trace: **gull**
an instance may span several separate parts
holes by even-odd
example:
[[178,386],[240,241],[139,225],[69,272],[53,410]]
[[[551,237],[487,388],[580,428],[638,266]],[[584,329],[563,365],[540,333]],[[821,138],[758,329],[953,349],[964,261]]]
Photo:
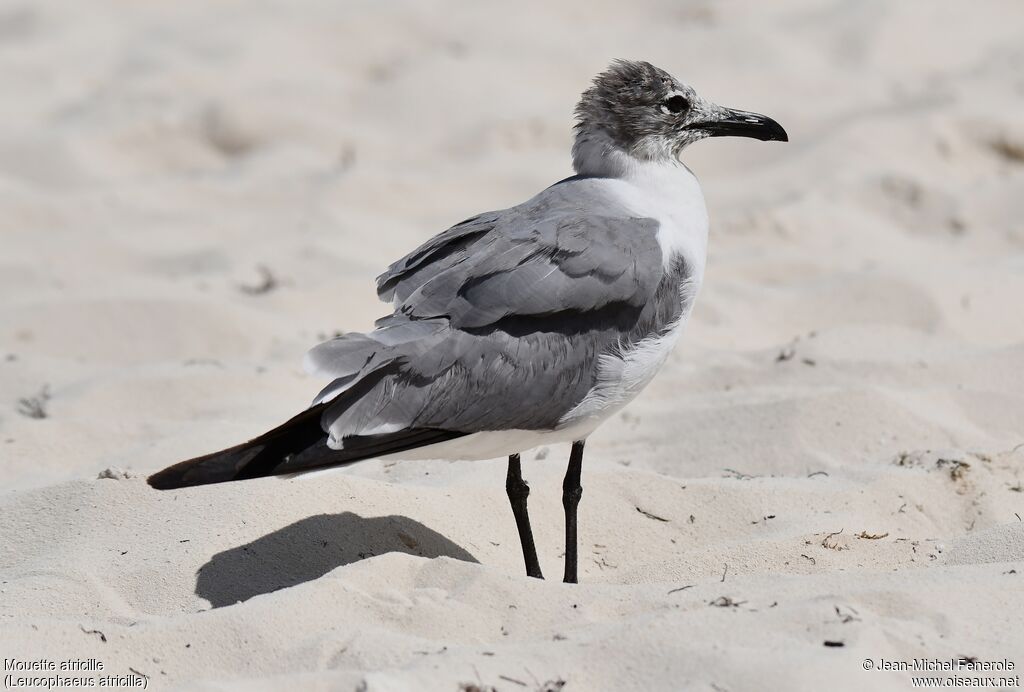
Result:
[[506,490],[517,526],[528,576],[543,579],[527,510],[528,486],[522,477],[520,453],[542,445],[572,443],[562,497],[565,516],[564,582],[577,583],[577,508],[582,495],[581,476],[585,441],[595,429],[638,395],[664,363],[687,322],[704,275],[708,237],[708,215],[699,182],[678,157],[686,146],[708,137],[737,136],[788,142],[784,128],[767,116],[718,106],[649,62],[618,60],[596,77],[578,102],[572,160],[575,173],[517,206],[474,216],[433,237],[377,277],[377,295],[394,306],[392,313],[376,321],[373,331],[346,333],[314,347],[306,356],[306,370],[330,381],[305,411],[249,442],[170,466],[147,479],[152,488],[167,489],[321,470],[372,458],[478,460],[508,457]]

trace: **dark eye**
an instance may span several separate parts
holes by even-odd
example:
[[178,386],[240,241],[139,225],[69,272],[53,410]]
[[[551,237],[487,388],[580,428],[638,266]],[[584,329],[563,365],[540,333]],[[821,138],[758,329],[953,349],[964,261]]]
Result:
[[676,94],[665,100],[664,107],[669,113],[678,114],[683,112],[688,109],[690,105],[688,100],[684,96]]

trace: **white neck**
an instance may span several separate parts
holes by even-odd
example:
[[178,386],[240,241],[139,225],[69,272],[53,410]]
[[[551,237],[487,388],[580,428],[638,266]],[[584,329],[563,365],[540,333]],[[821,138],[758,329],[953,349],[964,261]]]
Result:
[[572,151],[573,167],[577,174],[586,176],[620,178],[625,176],[636,160],[616,145],[606,132],[599,129],[585,128],[577,132]]
[[605,130],[585,127],[577,132],[572,152],[574,169],[578,174],[599,177],[628,178],[635,168],[661,167],[668,166],[673,167],[682,165],[672,153],[671,147],[661,138],[651,137],[649,144],[641,149],[649,156],[638,157],[615,143]]
[[578,174],[609,179],[621,201],[637,216],[655,218],[659,221],[659,241],[662,246],[666,266],[676,254],[682,254],[696,273],[698,283],[703,274],[707,250],[708,222],[704,199],[697,179],[688,168],[673,156],[647,160],[638,159],[620,148],[602,131],[584,130],[578,133],[573,149],[573,166]]

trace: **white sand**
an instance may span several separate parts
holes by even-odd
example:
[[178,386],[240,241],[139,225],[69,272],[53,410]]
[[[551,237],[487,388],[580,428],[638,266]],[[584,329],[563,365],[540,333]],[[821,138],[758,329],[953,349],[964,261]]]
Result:
[[[0,470],[0,656],[33,659],[98,658],[108,673],[150,675],[150,689],[458,690],[460,683],[528,691],[564,679],[566,690],[910,689],[909,673],[863,671],[862,660],[965,657],[1024,660],[1024,194],[1024,8],[1017,2],[659,2],[623,3],[467,3],[43,2],[0,4]],[[313,481],[270,479],[166,493],[149,490],[141,476],[175,461],[249,438],[304,407],[320,385],[301,374],[302,353],[325,333],[365,328],[386,309],[374,300],[372,279],[386,264],[448,225],[479,211],[511,205],[568,173],[570,110],[589,78],[617,56],[650,59],[723,104],[769,113],[788,128],[789,145],[719,140],[698,143],[685,157],[704,184],[714,225],[707,279],[685,339],[647,393],[589,440],[581,513],[581,586],[561,585],[563,447],[524,461],[546,583],[527,579],[504,487],[504,462],[367,464]],[[18,413],[18,399],[35,395],[50,386],[42,420]],[[263,264],[278,281],[268,293],[249,295]],[[135,478],[95,479],[107,467],[127,468]]]

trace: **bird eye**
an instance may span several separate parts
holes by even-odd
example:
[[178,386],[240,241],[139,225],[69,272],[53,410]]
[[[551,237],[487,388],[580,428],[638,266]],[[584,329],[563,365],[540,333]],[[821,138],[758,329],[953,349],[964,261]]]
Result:
[[690,107],[690,103],[683,95],[675,94],[666,99],[663,104],[663,108],[668,112],[674,114],[682,113]]

